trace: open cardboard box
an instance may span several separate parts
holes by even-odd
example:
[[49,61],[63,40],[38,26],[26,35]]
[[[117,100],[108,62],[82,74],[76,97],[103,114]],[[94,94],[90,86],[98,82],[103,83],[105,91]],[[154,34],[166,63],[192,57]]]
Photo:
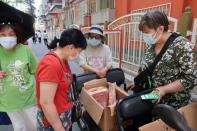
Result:
[[[193,129],[193,131],[197,131],[197,102],[193,102],[195,103],[192,103],[186,106],[179,109],[178,111],[183,115],[187,122],[189,126],[189,127]],[[161,120],[157,120],[153,122],[152,122],[141,127],[140,126],[140,131],[176,131],[174,130],[168,126]]]
[[[91,88],[102,86],[107,87],[108,89],[108,84],[106,79],[97,79],[88,82],[84,84],[86,86],[82,88],[82,91],[80,96],[80,100],[81,102],[84,106],[85,110],[87,110],[87,111],[95,122],[102,130],[103,131],[118,131],[116,114],[115,113],[112,117],[111,115],[111,111],[109,107],[104,108],[104,107],[99,104],[91,95],[90,96],[86,88],[90,89]],[[116,98],[117,100],[129,95],[127,93],[114,84],[112,85],[115,86],[116,94]]]

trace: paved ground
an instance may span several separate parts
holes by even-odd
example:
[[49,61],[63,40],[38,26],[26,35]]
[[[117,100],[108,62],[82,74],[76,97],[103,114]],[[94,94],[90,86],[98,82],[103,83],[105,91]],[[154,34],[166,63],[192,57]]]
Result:
[[0,131],[13,131],[13,129],[11,125],[0,125]]

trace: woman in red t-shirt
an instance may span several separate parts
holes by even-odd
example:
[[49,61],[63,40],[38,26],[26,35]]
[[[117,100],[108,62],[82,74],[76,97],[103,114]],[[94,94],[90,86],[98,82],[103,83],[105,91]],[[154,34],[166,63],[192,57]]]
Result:
[[76,29],[69,29],[62,32],[60,39],[55,38],[48,46],[49,49],[54,49],[54,50],[45,55],[38,65],[36,75],[36,85],[37,95],[38,109],[39,107],[37,120],[38,126],[38,131],[67,131],[72,130],[71,113],[72,106],[73,106],[71,98],[71,93],[70,91],[72,79],[72,74],[70,68],[68,64],[68,60],[72,60],[72,59],[76,58],[81,51],[86,48],[87,44],[86,45],[86,40],[81,31]]

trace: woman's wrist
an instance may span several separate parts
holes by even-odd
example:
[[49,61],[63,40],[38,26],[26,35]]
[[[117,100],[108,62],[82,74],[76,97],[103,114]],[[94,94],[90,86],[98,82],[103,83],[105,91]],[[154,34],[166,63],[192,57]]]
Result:
[[106,65],[105,67],[107,71],[111,68],[111,65]]
[[106,70],[104,71],[108,71],[109,68],[107,66],[103,68]]
[[98,74],[99,70],[95,68],[96,69],[93,69],[96,74]]
[[160,87],[153,89],[158,92],[159,92],[159,93],[161,97],[165,96],[166,93],[164,89],[162,88],[164,87]]

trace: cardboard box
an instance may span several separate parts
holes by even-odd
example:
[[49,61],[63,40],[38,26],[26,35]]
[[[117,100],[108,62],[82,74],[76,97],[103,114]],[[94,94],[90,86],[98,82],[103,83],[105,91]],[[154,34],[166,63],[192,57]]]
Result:
[[161,119],[157,120],[148,124],[145,125],[139,128],[140,131],[176,131],[174,130],[167,125],[161,120],[159,120]]
[[189,127],[193,129],[193,131],[197,131],[197,102],[194,102],[186,106],[179,109],[179,112],[183,115],[187,122],[189,126]]
[[[118,131],[117,123],[117,119],[115,113],[112,117],[111,115],[111,111],[109,107],[104,108],[90,95],[89,94],[87,90],[88,89],[95,87],[104,86],[104,87],[108,87],[108,83],[107,83],[106,79],[96,79],[98,80],[93,80],[88,82],[84,84],[86,86],[82,88],[82,91],[80,96],[80,100],[81,102],[84,106],[85,110],[87,110],[87,111],[95,122],[96,123],[97,123],[102,130],[103,131]],[[116,94],[116,98],[117,100],[124,97],[128,95],[128,93],[127,93],[114,84],[112,85],[115,86]]]
[[[179,109],[178,111],[183,115],[187,122],[189,126],[189,127],[193,129],[193,131],[197,131],[197,102],[193,102],[195,103],[192,103],[186,106]],[[168,126],[161,120],[157,120],[157,121],[152,122],[141,127],[140,126],[140,131],[176,131],[174,130]]]

